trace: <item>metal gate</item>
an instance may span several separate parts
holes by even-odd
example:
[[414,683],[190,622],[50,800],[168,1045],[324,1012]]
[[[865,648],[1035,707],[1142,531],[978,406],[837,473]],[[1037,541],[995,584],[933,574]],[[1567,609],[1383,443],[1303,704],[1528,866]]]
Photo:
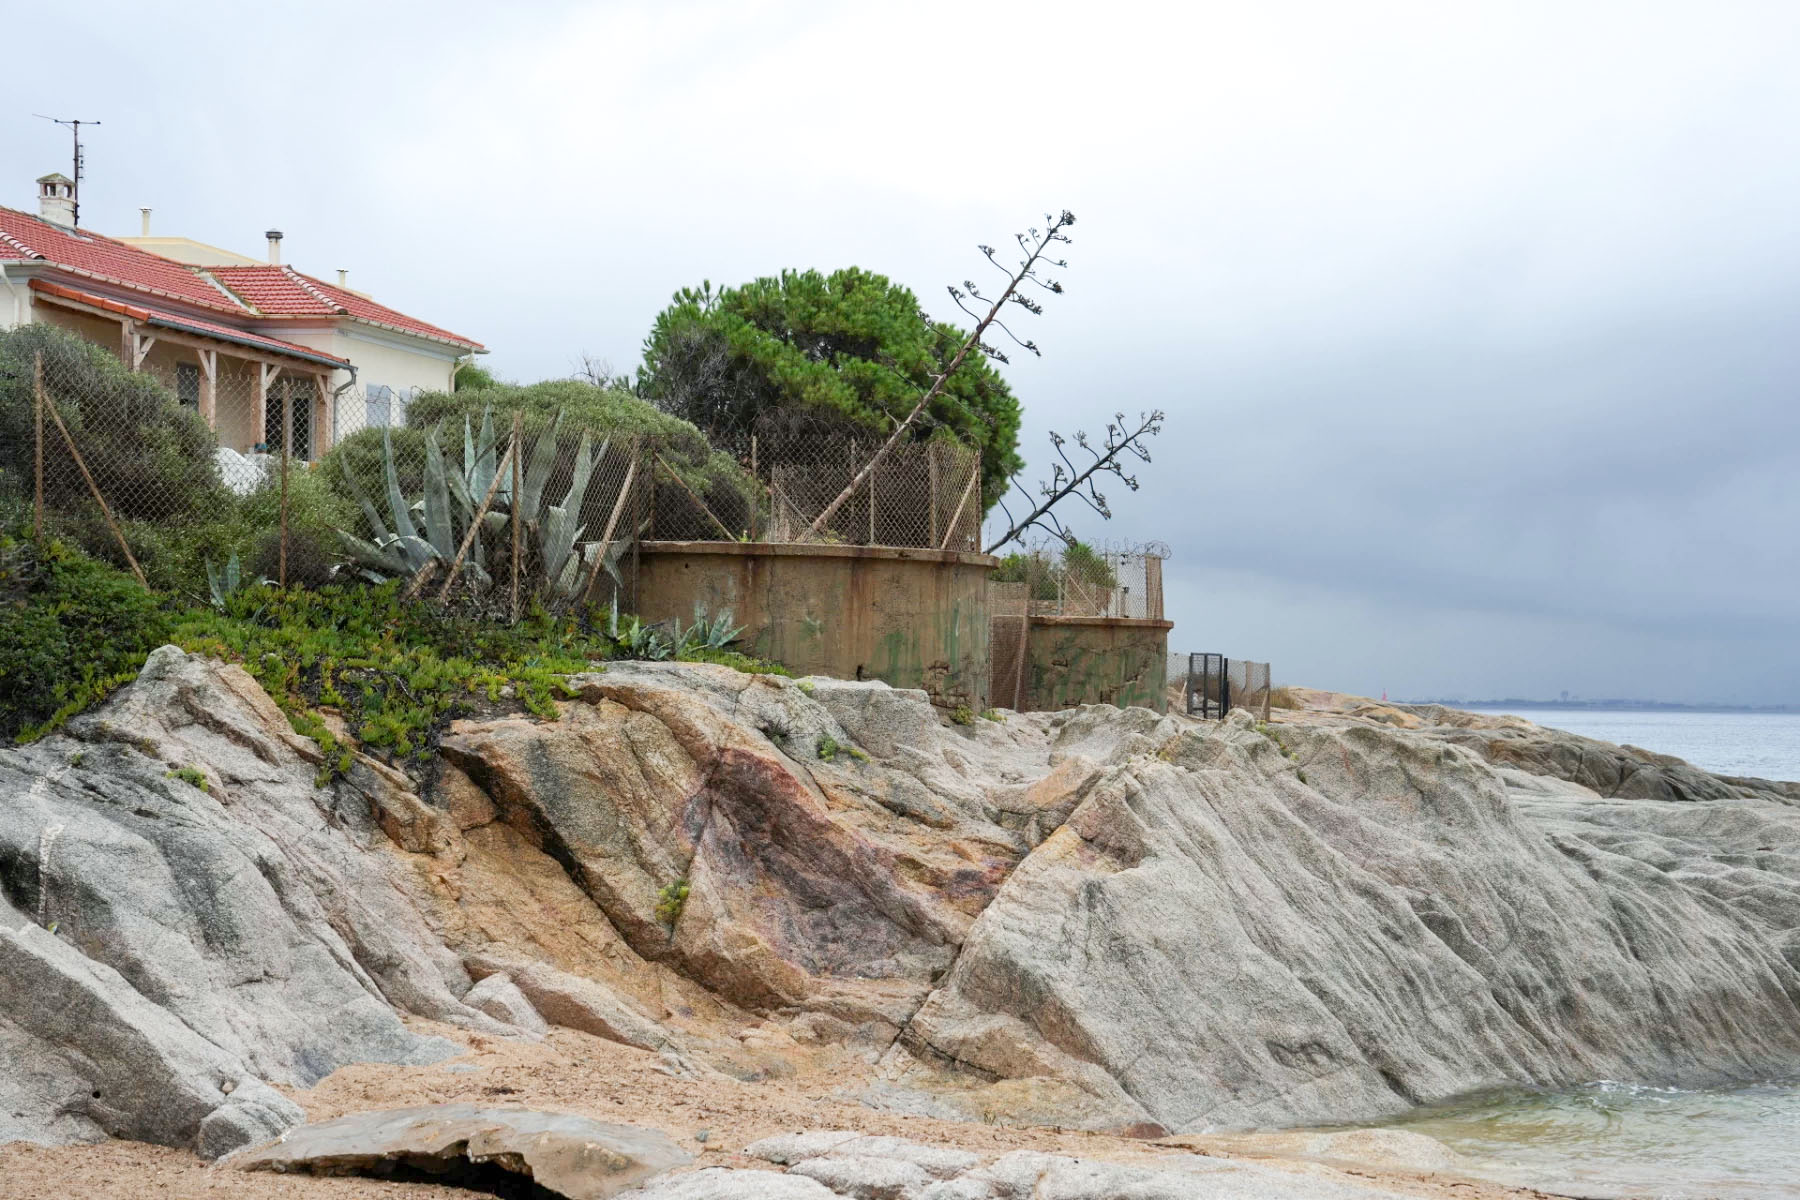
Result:
[[1185,695],[1185,706],[1187,715],[1204,719],[1222,719],[1231,708],[1231,686],[1229,676],[1229,660],[1222,655],[1211,653],[1190,653]]

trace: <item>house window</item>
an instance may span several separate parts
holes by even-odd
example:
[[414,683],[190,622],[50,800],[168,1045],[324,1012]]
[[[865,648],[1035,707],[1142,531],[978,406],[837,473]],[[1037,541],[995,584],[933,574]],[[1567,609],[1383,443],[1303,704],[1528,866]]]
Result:
[[201,390],[200,381],[201,376],[199,366],[191,363],[177,363],[175,370],[175,389],[178,400],[184,407],[198,408]]
[[393,389],[386,385],[370,385],[365,391],[366,424],[371,427],[384,427],[390,425],[393,414]]

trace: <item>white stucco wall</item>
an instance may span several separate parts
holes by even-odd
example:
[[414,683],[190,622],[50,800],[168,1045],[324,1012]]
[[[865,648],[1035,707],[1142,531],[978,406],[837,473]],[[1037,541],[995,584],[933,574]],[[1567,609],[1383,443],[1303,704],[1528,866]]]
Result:
[[31,323],[34,318],[33,313],[32,295],[24,277],[15,278],[10,271],[0,276],[0,330]]

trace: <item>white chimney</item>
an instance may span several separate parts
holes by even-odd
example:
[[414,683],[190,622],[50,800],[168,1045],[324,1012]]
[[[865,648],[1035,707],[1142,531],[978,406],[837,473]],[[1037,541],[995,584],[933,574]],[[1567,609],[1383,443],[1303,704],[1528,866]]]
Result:
[[265,232],[268,248],[268,260],[271,265],[281,265],[281,259],[280,244],[284,234],[279,230],[272,229]]
[[39,194],[39,215],[42,220],[66,229],[73,229],[75,225],[75,198],[73,181],[59,172],[38,178]]
[[152,209],[149,207],[140,207],[141,219],[141,237],[148,238],[151,233],[151,215]]
[[347,290],[347,269],[339,268],[337,271],[339,287]]

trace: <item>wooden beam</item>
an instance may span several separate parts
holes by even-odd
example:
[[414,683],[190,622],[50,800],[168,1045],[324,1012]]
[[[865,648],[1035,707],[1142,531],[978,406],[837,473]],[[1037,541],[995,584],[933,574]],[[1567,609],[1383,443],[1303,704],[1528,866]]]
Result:
[[272,452],[272,448],[268,446],[266,437],[268,388],[272,376],[278,373],[279,368],[273,368],[267,363],[259,363],[253,415],[253,444],[264,444],[266,452]]
[[216,430],[216,403],[217,351],[200,347],[196,352],[199,361],[202,377],[199,410],[208,427]]
[[318,419],[313,425],[313,446],[315,457],[319,457],[331,449],[335,442],[334,398],[328,384],[327,376],[323,373],[314,376],[318,401]]
[[135,371],[134,358],[134,347],[135,323],[130,317],[122,317],[120,321],[121,332],[120,353],[121,361]]
[[[157,339],[202,349],[222,350],[229,356],[251,361],[268,363],[277,367],[309,371],[318,370],[323,365],[311,359],[286,356],[276,351],[265,351],[222,338],[214,338],[159,326],[155,335]],[[122,316],[114,311],[43,293],[34,293],[33,302],[84,314],[136,325],[135,318]],[[128,364],[131,360],[129,334],[122,331],[121,344],[121,359]]]
[[134,332],[132,340],[133,346],[132,369],[136,371],[141,370],[148,353],[157,340],[157,335]]

